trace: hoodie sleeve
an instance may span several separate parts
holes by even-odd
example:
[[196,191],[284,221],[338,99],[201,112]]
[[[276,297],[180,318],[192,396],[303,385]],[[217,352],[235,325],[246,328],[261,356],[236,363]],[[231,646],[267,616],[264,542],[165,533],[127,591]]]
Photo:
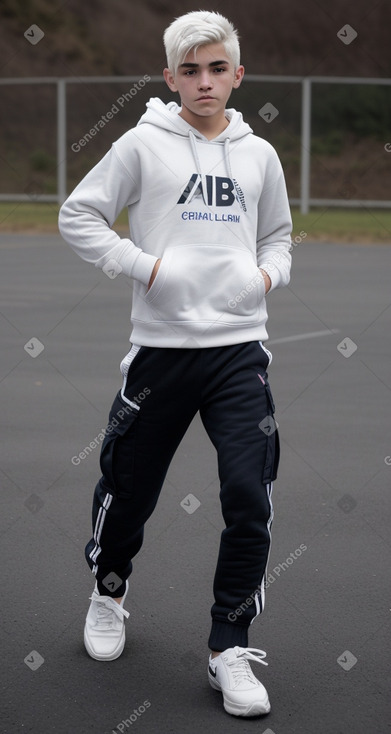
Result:
[[[64,239],[81,258],[101,269],[106,265],[118,273],[122,272],[127,276],[138,280],[147,285],[157,258],[151,254],[145,253],[130,240],[119,236],[111,228],[122,209],[139,199],[139,186],[118,157],[114,144],[111,149],[77,186],[61,207],[59,215],[59,230]],[[137,178],[137,163],[135,159],[135,178]]]
[[270,290],[287,285],[290,279],[291,259],[291,242],[292,222],[284,175],[277,153],[272,148],[273,152],[269,167],[266,174],[264,187],[259,201],[258,212],[257,257],[258,267],[262,268],[269,275],[272,284]]

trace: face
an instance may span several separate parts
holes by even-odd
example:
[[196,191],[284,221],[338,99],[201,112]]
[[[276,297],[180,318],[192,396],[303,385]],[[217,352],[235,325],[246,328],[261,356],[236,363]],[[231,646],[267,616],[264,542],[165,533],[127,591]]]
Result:
[[240,66],[235,70],[222,44],[209,44],[198,48],[196,55],[193,49],[188,53],[174,77],[167,68],[163,71],[164,77],[171,91],[178,92],[180,96],[183,112],[189,116],[211,117],[223,114],[232,89],[239,87],[244,73],[244,67]]

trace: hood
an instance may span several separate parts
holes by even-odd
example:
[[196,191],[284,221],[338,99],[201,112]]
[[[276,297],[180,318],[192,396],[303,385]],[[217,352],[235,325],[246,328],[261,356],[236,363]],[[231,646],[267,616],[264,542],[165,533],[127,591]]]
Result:
[[[160,98],[151,98],[146,106],[147,110],[137,124],[148,123],[175,134],[188,138],[198,173],[201,177],[201,185],[204,190],[206,185],[197,150],[197,141],[207,141],[206,137],[177,114],[182,110],[175,101],[165,104]],[[230,144],[243,138],[253,132],[249,125],[243,121],[242,114],[232,108],[225,111],[226,116],[230,124],[211,142],[223,144],[224,148],[224,158],[228,176],[237,187],[233,176],[230,158]]]
[[[138,125],[148,123],[171,132],[188,137],[191,131],[195,137],[201,140],[206,140],[205,136],[179,116],[181,108],[175,101],[165,104],[159,97],[154,97],[146,104],[147,110],[139,120]],[[229,121],[229,125],[220,135],[213,139],[213,142],[223,142],[227,139],[233,142],[253,132],[249,125],[243,121],[242,114],[234,109],[226,109],[226,116]]]

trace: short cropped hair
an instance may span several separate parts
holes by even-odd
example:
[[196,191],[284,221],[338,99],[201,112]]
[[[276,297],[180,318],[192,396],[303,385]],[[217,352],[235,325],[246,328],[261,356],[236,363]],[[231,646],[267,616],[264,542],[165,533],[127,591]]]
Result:
[[167,65],[170,71],[175,75],[180,66],[191,49],[197,51],[198,47],[215,43],[222,43],[230,60],[236,69],[240,63],[240,49],[237,31],[231,22],[219,13],[211,11],[193,11],[175,19],[165,31],[163,37],[167,60]]

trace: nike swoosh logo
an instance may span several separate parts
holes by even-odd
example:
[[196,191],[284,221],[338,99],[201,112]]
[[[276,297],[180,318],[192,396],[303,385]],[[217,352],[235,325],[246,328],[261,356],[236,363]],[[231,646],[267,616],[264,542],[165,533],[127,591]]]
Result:
[[210,674],[215,678],[216,678],[216,671],[213,671],[213,670],[209,664],[208,669]]

